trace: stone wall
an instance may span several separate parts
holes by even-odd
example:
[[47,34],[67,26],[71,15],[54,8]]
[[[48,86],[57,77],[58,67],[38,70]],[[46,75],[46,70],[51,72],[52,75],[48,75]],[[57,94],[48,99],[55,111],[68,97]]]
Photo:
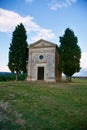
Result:
[[[56,80],[55,73],[55,47],[49,47],[45,48],[45,47],[43,48],[30,48],[29,52],[29,56],[28,71],[28,75],[27,80],[31,80],[34,81],[38,80],[38,76],[37,78],[38,72],[38,67],[44,67],[44,80],[47,81],[54,81]],[[40,57],[38,56],[43,55],[43,59],[38,58]]]

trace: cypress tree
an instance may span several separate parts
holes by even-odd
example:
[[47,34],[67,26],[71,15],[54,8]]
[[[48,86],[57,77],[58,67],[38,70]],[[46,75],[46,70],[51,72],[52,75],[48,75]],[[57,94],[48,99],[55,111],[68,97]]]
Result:
[[28,48],[27,39],[26,31],[23,24],[21,23],[18,25],[17,25],[12,35],[12,41],[10,45],[9,52],[9,59],[8,66],[11,71],[12,72],[16,72],[16,80],[18,80],[18,74],[21,73],[26,73],[26,62],[28,58],[28,50],[27,46]]
[[74,33],[71,29],[67,28],[65,31],[64,35],[61,37],[60,38],[60,44],[61,42],[59,49],[60,49],[61,61],[61,65],[60,65],[62,69],[62,71],[66,76],[69,81],[71,81],[71,78],[74,73],[79,72],[81,68],[80,67],[81,50],[77,43],[78,43],[78,40]]

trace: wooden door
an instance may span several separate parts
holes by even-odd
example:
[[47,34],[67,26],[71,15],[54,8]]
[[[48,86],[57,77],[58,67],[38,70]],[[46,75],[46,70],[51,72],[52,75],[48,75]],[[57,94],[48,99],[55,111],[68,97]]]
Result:
[[44,80],[44,67],[38,67],[38,80]]

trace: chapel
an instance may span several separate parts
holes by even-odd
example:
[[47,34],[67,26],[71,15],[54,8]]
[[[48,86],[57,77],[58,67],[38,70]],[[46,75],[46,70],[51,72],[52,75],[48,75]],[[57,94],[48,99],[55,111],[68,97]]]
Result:
[[29,45],[28,50],[29,48],[29,55],[27,69],[28,74],[27,75],[27,81],[39,81],[37,80],[49,81],[54,82],[52,81],[57,81],[61,80],[61,73],[58,69],[59,59],[58,47],[57,44],[41,39]]

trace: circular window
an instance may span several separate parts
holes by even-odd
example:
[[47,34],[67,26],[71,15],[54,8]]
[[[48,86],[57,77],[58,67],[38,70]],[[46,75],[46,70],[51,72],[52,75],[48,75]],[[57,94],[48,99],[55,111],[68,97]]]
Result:
[[39,58],[41,60],[45,57],[42,55],[40,55]]

